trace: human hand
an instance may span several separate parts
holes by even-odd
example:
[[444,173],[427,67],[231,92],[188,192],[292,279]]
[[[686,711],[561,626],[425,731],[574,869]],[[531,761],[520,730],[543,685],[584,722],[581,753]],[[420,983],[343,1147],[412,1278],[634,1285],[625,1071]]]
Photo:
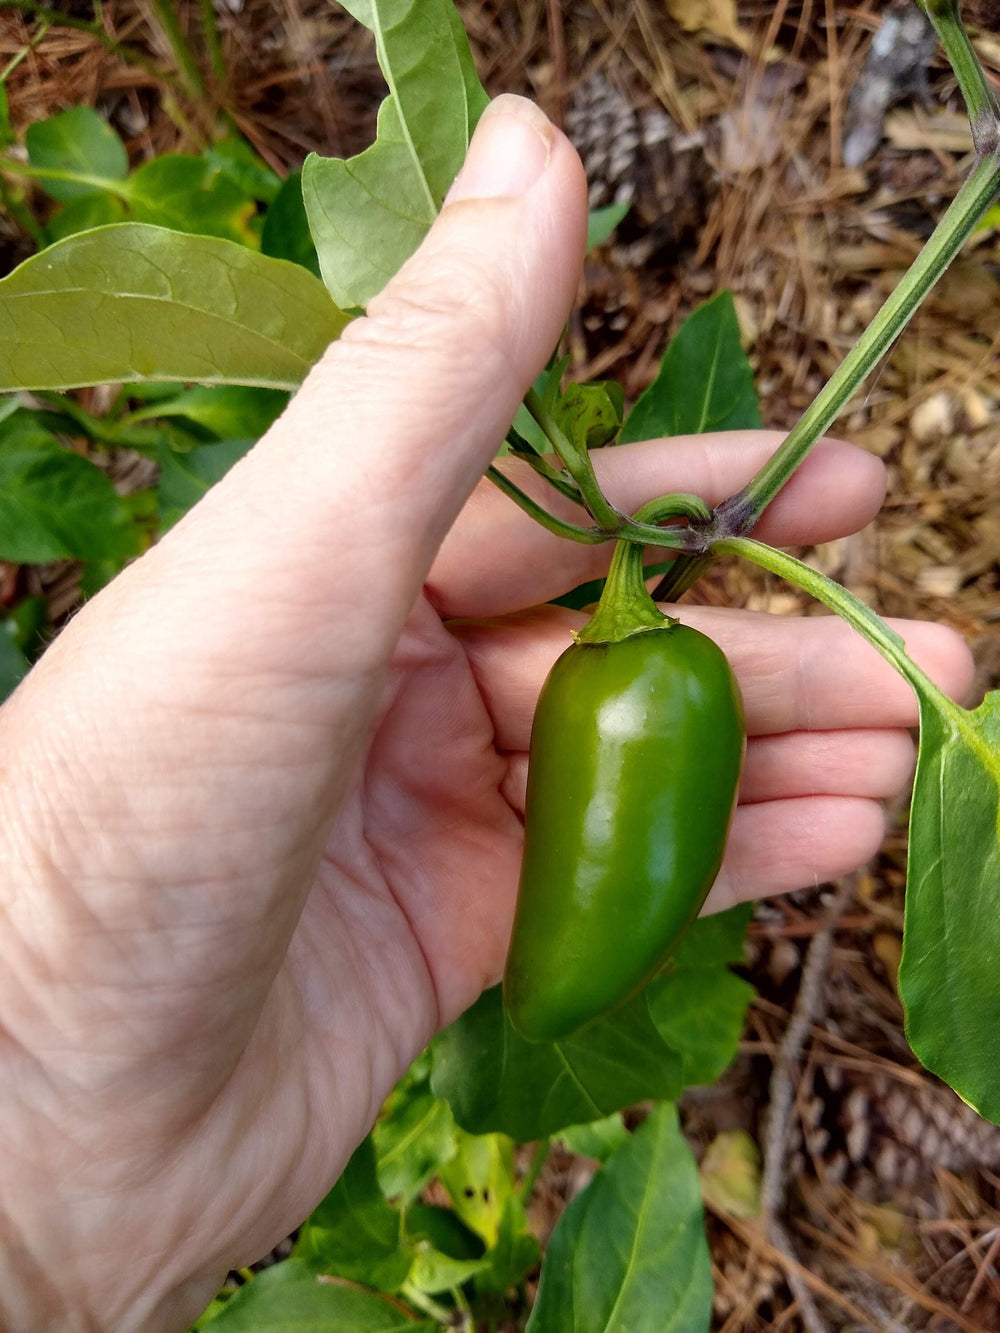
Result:
[[[530,714],[542,677],[580,617],[538,604],[602,570],[609,552],[551,538],[478,478],[560,332],[577,283],[585,222],[585,183],[573,150],[528,104],[506,98],[478,132],[462,182],[418,255],[328,353],[270,434],[167,538],[82,611],[0,713],[0,1032],[0,1323],[15,1328],[182,1329],[208,1301],[227,1269],[255,1260],[298,1223],[329,1189],[395,1080],[432,1034],[499,977],[512,913],[521,843],[520,807]],[[691,608],[680,614],[720,640],[742,681],[751,735],[743,799],[713,905],[820,881],[867,860],[882,836],[878,798],[899,790],[909,773],[914,705],[907,686],[838,620],[788,620]],[[761,433],[622,447],[597,458],[607,493],[625,509],[668,490],[694,490],[714,502],[741,486],[778,441]],[[880,464],[846,445],[820,447],[765,516],[759,535],[779,544],[827,540],[867,523],[883,496]],[[947,690],[965,688],[969,655],[955,637],[933,626],[899,625],[913,653]]]

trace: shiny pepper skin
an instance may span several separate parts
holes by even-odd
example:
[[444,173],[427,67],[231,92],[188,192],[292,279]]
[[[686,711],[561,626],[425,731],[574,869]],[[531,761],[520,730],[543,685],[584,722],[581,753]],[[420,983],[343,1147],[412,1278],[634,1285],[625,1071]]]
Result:
[[525,819],[525,849],[514,928],[504,979],[504,996],[511,1022],[521,1035],[533,1041],[558,1041],[632,996],[655,974],[697,916],[720,867],[737,793],[746,738],[739,690],[725,656],[712,640],[685,625],[666,623],[613,643],[575,643],[555,663],[539,698],[532,731]]

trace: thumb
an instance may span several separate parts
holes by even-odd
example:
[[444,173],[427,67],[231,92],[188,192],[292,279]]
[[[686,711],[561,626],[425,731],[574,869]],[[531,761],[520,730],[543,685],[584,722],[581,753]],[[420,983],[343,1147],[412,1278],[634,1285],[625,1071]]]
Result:
[[287,626],[304,653],[306,628],[296,618],[303,610],[313,624],[338,623],[338,669],[342,671],[352,621],[364,622],[359,645],[365,654],[389,652],[442,539],[501,442],[519,403],[558,341],[579,280],[586,225],[586,184],[576,151],[536,106],[521,97],[501,96],[489,106],[475,132],[465,164],[425,242],[366,311],[328,350],[274,428],[169,540],[188,541],[188,559],[204,541],[208,549],[196,582],[220,578],[225,601],[245,599],[230,583],[238,567],[254,601],[287,606],[292,622]]
[[[520,401],[558,340],[579,280],[586,221],[586,184],[578,157],[566,138],[528,100],[504,95],[489,105],[474,135],[464,166],[424,243],[381,294],[326,352],[280,419],[244,460],[151,551],[82,611],[32,676],[60,674],[60,663],[75,663],[75,688],[114,701],[126,682],[137,705],[150,698],[192,711],[218,707],[221,682],[246,681],[254,700],[266,699],[269,716],[291,718],[306,707],[312,722],[336,728],[351,708],[362,726],[373,683],[390,654],[440,542],[500,443]],[[91,634],[93,673],[83,671],[85,634]]]

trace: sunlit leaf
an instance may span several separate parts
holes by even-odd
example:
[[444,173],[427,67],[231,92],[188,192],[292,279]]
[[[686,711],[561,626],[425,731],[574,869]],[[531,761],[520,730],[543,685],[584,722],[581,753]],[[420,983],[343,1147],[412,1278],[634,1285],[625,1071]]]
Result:
[[48,194],[61,201],[69,201],[102,189],[102,180],[112,185],[125,178],[128,170],[128,156],[122,140],[98,113],[86,106],[77,106],[29,126],[24,137],[30,162],[33,167],[93,178],[89,180],[58,180],[44,177],[39,181]]
[[552,405],[552,414],[556,422],[578,448],[582,450],[601,447],[612,442],[620,431],[623,417],[624,397],[622,388],[616,381],[583,384],[571,383]]
[[76,235],[29,259],[0,282],[0,389],[56,388],[144,379],[250,384],[289,389],[296,387],[330,341],[337,337],[349,318],[332,303],[321,283],[301,268],[220,239],[186,235],[141,224],[122,224]]
[[375,33],[377,57],[390,91],[379,110],[375,143],[348,161],[310,155],[303,168],[302,193],[324,280],[341,308],[364,307],[417,247],[433,221],[463,161],[471,133],[488,99],[478,81],[465,33],[451,0],[348,0],[344,7]]
[[441,1167],[438,1174],[451,1199],[457,1215],[466,1226],[481,1238],[489,1248],[496,1244],[502,1216],[513,1188],[513,1143],[507,1136],[499,1134],[475,1135],[456,1130],[456,1152]]
[[629,1135],[620,1112],[604,1119],[585,1124],[570,1127],[560,1132],[559,1141],[572,1153],[605,1162],[628,1141]]
[[128,181],[128,200],[133,220],[186,233],[218,237],[246,245],[253,239],[248,223],[255,212],[255,203],[233,178],[214,167],[202,157],[182,154],[164,154],[149,161],[135,171]]

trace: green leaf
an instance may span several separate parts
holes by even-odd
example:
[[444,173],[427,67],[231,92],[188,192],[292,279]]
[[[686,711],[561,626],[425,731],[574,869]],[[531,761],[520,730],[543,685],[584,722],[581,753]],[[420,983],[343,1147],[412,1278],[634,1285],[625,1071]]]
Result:
[[339,1181],[302,1226],[294,1251],[294,1257],[307,1263],[315,1270],[353,1280],[389,1293],[398,1291],[405,1281],[412,1262],[412,1253],[404,1242],[402,1213],[388,1204],[379,1187],[372,1141],[369,1136],[357,1148]]
[[439,1333],[439,1325],[418,1318],[398,1302],[377,1294],[325,1280],[303,1263],[291,1259],[266,1269],[235,1294],[206,1326],[227,1333],[394,1333],[397,1329],[410,1333]]
[[30,126],[25,137],[29,160],[33,167],[96,178],[91,182],[42,179],[40,183],[54,199],[69,201],[102,189],[101,178],[111,183],[123,180],[128,172],[128,155],[122,140],[98,113],[85,106],[78,106]]
[[486,1248],[480,1238],[467,1228],[451,1207],[418,1203],[414,1203],[404,1209],[404,1228],[408,1242],[427,1241],[442,1254],[455,1259],[469,1260],[482,1258]]
[[128,183],[128,197],[133,220],[182,232],[222,238],[244,245],[251,243],[254,237],[248,223],[256,211],[254,202],[232,178],[215,168],[203,158],[191,155],[167,154],[151,160],[134,172]]
[[755,994],[753,986],[727,970],[726,963],[742,961],[744,934],[752,912],[751,904],[743,904],[726,912],[699,919],[681,942],[664,972],[649,984],[646,992],[651,1017],[665,1043],[682,1056],[682,1074],[684,1086],[709,1084],[715,1081],[735,1058],[744,1026],[746,1011]]
[[919,706],[920,740],[910,819],[910,843],[902,958],[898,978],[907,1035],[917,1056],[984,1117],[1000,1124],[1000,1002],[1000,916],[997,911],[997,887],[1000,882],[1000,692],[991,692],[976,710],[966,710],[946,697],[906,653],[903,639],[852,593],[788,554],[747,538],[730,538],[717,543],[716,553],[739,554],[802,587],[844,618],[893,665],[915,690]]
[[552,413],[556,422],[580,450],[597,448],[612,443],[622,426],[624,402],[623,390],[616,381],[570,384],[553,404]]
[[536,1301],[526,1333],[680,1333],[708,1333],[712,1302],[711,1262],[704,1232],[698,1175],[691,1152],[679,1129],[675,1107],[669,1104],[658,1107],[564,1212],[549,1242]]
[[118,496],[105,474],[91,462],[65,448],[28,413],[16,413],[0,425],[0,559],[28,563],[45,562],[69,557],[97,561],[107,560],[117,567],[142,549],[145,537],[133,521],[129,506]]
[[743,350],[732,295],[725,290],[696,309],[677,332],[664,355],[657,377],[636,403],[622,430],[621,442],[712,431],[757,428],[761,423],[751,368]]
[[563,1043],[532,1044],[519,1037],[506,1019],[499,986],[484,993],[479,1000],[435,1040],[432,1091],[449,1101],[457,1121],[473,1134],[499,1130],[520,1143],[544,1138],[565,1127],[597,1119],[646,1098],[676,1097],[681,1089],[681,1058],[664,1044],[650,1018],[644,993],[611,1015],[598,1020]]
[[490,1260],[485,1257],[470,1259],[457,1259],[432,1249],[422,1249],[416,1254],[408,1281],[408,1290],[413,1289],[430,1294],[445,1292],[461,1286],[490,1267]]
[[739,964],[745,961],[745,941],[746,931],[753,914],[753,903],[745,902],[727,910],[699,918],[673,951],[672,958],[676,966],[691,967],[720,966],[727,964]]
[[649,984],[648,993],[650,1015],[664,1041],[683,1057],[682,1078],[685,1086],[711,1084],[718,1078],[735,1058],[742,1033],[747,1009],[756,992],[750,984],[730,973],[714,968],[693,968],[679,967]]
[[40,654],[44,646],[45,635],[49,627],[48,608],[44,597],[40,596],[23,597],[11,610],[4,626],[13,637],[15,643],[30,661],[34,661]]
[[456,1151],[438,1172],[441,1181],[451,1198],[456,1214],[463,1223],[490,1247],[497,1243],[501,1222],[507,1202],[513,1193],[513,1143],[507,1136],[499,1134],[474,1135],[456,1129]]
[[129,415],[129,425],[150,419],[181,418],[203,428],[220,440],[251,437],[257,438],[265,433],[287,404],[287,394],[275,390],[237,386],[201,386],[172,395],[168,400],[156,402]]
[[261,236],[262,253],[298,264],[320,277],[319,261],[309,228],[302,193],[302,173],[298,170],[287,178],[266,213]]
[[16,628],[9,619],[0,619],[0,704],[8,697],[29,669],[30,664],[15,639],[14,631]]
[[159,452],[160,477],[157,489],[158,505],[160,517],[159,529],[162,534],[171,527],[203,497],[255,443],[254,439],[226,440],[193,448],[180,454],[165,445]]
[[121,224],[73,236],[30,258],[0,283],[0,389],[61,389],[91,384],[150,379],[246,384],[293,389],[348,321],[317,280],[300,268],[216,238],[188,236],[141,224]]
[[303,168],[302,192],[323,277],[336,302],[343,308],[364,307],[415,250],[432,223],[464,159],[471,133],[488,100],[476,75],[466,36],[451,0],[348,0],[345,6],[352,15],[375,33],[377,57],[390,91],[379,110],[375,144],[348,161],[309,155]]
[[5,148],[15,142],[15,136],[10,122],[9,103],[4,82],[0,81],[0,149]]
[[604,1163],[629,1140],[629,1133],[625,1126],[621,1113],[616,1113],[608,1117],[586,1124],[568,1127],[559,1134],[559,1141],[571,1152]]
[[499,1223],[496,1240],[486,1255],[487,1262],[475,1276],[475,1288],[479,1295],[502,1295],[522,1282],[529,1272],[538,1265],[541,1254],[538,1239],[529,1232],[525,1209],[517,1197],[512,1194],[507,1198]]
[[630,205],[625,202],[610,205],[591,211],[588,216],[588,226],[586,246],[588,252],[604,244],[628,213]]
[[386,1111],[373,1128],[373,1137],[378,1158],[378,1177],[387,1198],[400,1198],[405,1204],[416,1198],[440,1167],[454,1156],[457,1149],[457,1130],[448,1104],[434,1096],[426,1084],[413,1089],[407,1088],[393,1094],[388,1101]]
[[752,1218],[761,1216],[762,1167],[760,1148],[744,1129],[736,1129],[719,1133],[705,1151],[699,1172],[703,1198],[716,1207],[738,1218]]
[[483,1242],[463,1224],[451,1208],[416,1203],[405,1210],[404,1223],[407,1242],[416,1252],[407,1282],[407,1289],[414,1288],[431,1294],[448,1290],[464,1284],[477,1274],[491,1267],[492,1259],[486,1256]]
[[282,180],[249,145],[245,140],[235,135],[216,141],[203,151],[201,155],[211,168],[226,176],[236,184],[245,197],[271,204],[280,191]]
[[966,711],[911,677],[918,696],[920,712],[919,754],[911,808],[903,951],[898,980],[909,1041],[919,1059],[985,1118],[1000,1124],[1000,909],[1000,691],[991,692],[975,711]]
[[72,200],[54,214],[45,226],[45,238],[49,245],[81,232],[120,222],[124,219],[126,210],[123,202],[113,195],[92,193]]

